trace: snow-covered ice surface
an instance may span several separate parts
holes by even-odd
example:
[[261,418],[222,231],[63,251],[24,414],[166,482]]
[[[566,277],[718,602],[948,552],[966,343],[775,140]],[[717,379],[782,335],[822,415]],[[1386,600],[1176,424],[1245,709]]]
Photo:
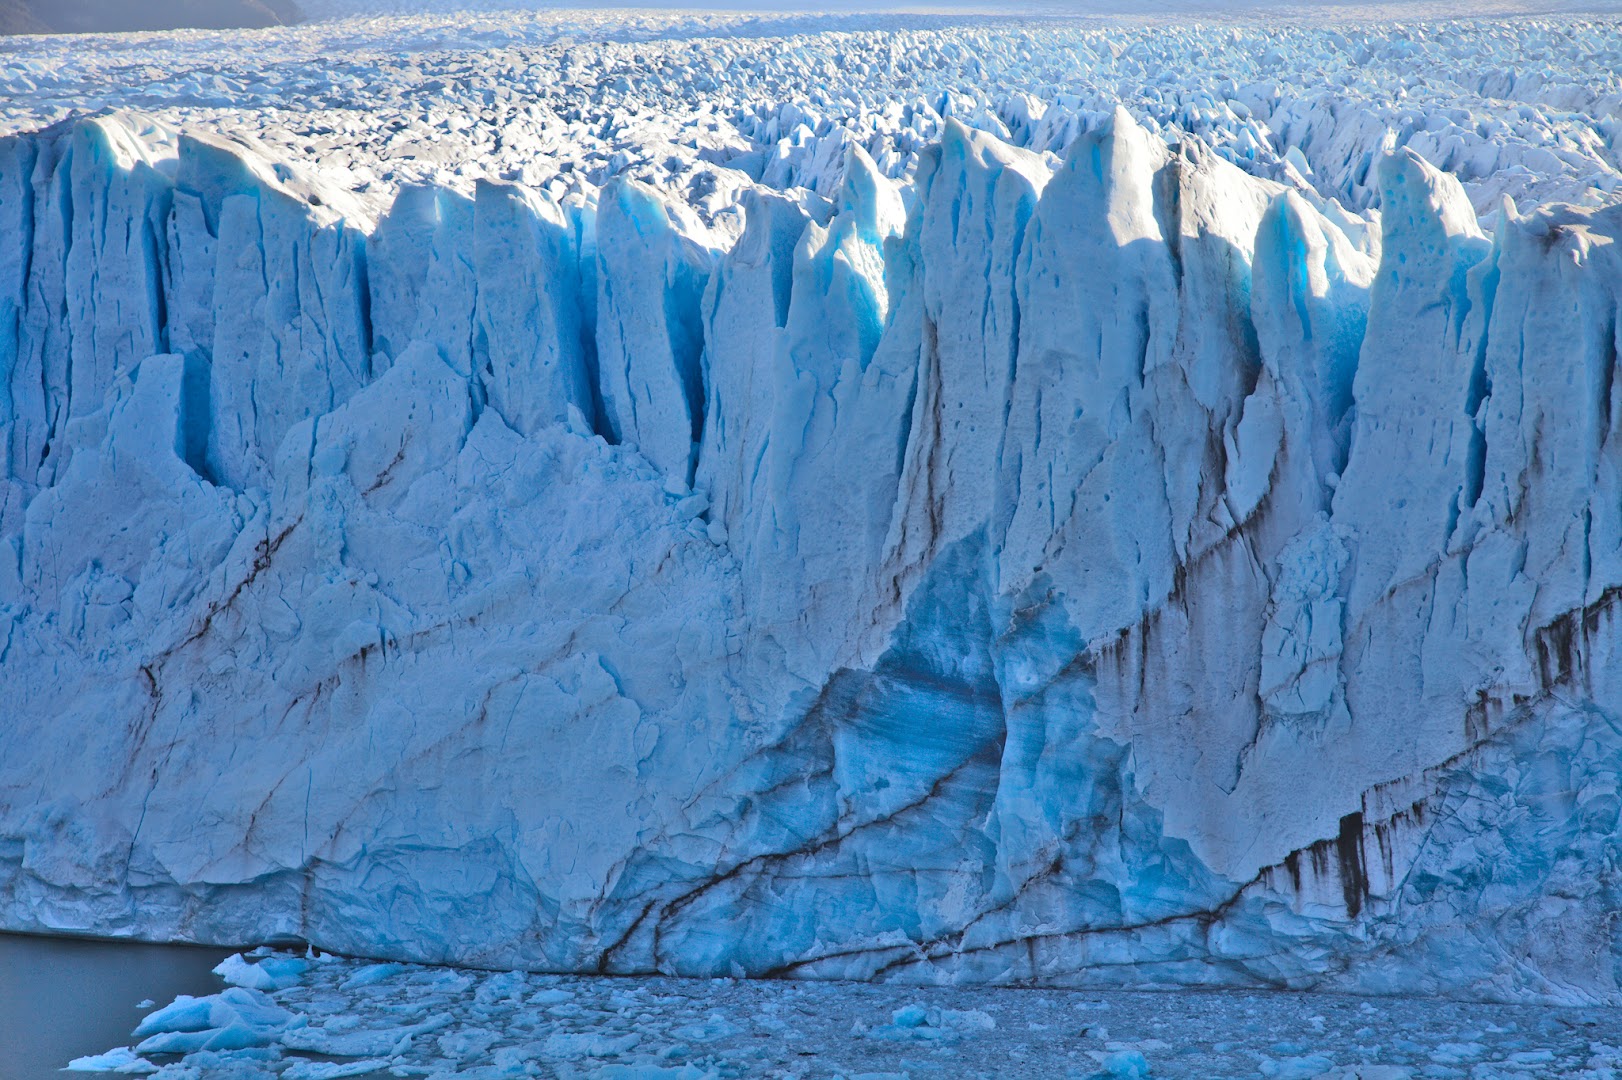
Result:
[[[1622,389],[1618,23],[1574,17],[1411,24],[547,13],[492,9],[475,15],[371,16],[275,31],[8,42],[0,52],[0,647],[0,926],[236,944],[293,938],[354,956],[553,971],[1083,985],[1289,987],[1586,1003],[1622,1001]],[[271,1008],[245,988],[217,1005],[251,1033]]]
[[[1481,19],[1429,25],[1324,21],[1324,14],[1367,20],[1369,9],[1308,6],[1265,22],[1210,13],[1204,22],[951,16],[679,14],[506,9],[415,16],[373,15],[256,32],[141,34],[0,41],[0,132],[107,107],[145,109],[138,127],[194,126],[239,140],[285,167],[310,165],[378,210],[404,182],[431,180],[468,193],[477,177],[513,179],[558,193],[620,173],[657,181],[701,208],[730,204],[745,174],[779,188],[798,182],[829,195],[837,185],[844,145],[854,136],[892,177],[907,169],[917,148],[938,137],[942,111],[1038,150],[1059,151],[1123,102],[1139,120],[1174,137],[1189,131],[1259,173],[1278,176],[1293,145],[1316,188],[1358,209],[1375,198],[1368,163],[1387,141],[1411,146],[1465,181],[1479,209],[1490,209],[1501,190],[1520,202],[1606,199],[1618,183],[1612,142],[1622,93],[1622,51],[1610,19]],[[1452,8],[1490,12],[1494,0]]]
[[[702,1080],[727,1077],[789,1078],[1099,1080],[1266,1078],[1270,1080],[1527,1080],[1534,1077],[1607,1080],[1622,1071],[1622,1019],[1612,1010],[1223,991],[1103,992],[968,988],[886,988],[866,984],[527,975],[319,958],[310,964],[281,955],[262,962],[285,967],[262,989],[229,988],[211,998],[183,998],[147,1015],[129,1045],[73,1062],[76,1071],[188,1080],[272,1077],[295,1080],[429,1076],[487,1079],[532,1076],[605,1080]],[[252,984],[253,964],[239,964],[226,980]]]

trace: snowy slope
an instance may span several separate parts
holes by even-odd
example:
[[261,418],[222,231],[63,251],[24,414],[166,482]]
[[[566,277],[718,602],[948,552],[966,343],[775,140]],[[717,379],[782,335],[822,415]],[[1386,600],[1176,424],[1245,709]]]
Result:
[[[1619,1001],[1622,946],[1614,936],[1622,697],[1618,202],[1619,38],[1611,22],[1190,28],[1085,23],[506,14],[333,22],[261,35],[110,38],[67,58],[45,43],[5,53],[11,135],[0,141],[0,703],[0,926],[227,942],[288,935],[364,956],[557,970],[1127,984],[1218,983]],[[225,41],[239,63],[200,67]]]

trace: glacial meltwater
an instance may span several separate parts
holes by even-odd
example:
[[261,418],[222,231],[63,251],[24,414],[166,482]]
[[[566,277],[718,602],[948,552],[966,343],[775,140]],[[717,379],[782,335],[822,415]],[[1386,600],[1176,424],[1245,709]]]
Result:
[[219,949],[0,933],[0,1076],[7,1080],[57,1080],[70,1074],[58,1072],[71,1060],[129,1042],[130,1033],[147,1011],[136,1007],[145,1000],[164,1006],[180,994],[207,995],[218,991],[222,982],[210,971],[227,954]]

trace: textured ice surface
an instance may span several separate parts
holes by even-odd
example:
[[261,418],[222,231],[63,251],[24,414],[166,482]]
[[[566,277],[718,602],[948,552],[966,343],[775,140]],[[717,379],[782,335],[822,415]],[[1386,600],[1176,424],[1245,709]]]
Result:
[[[1131,1080],[1135,1078],[1338,1080],[1524,1080],[1529,1077],[1611,1080],[1622,1067],[1622,1027],[1611,1010],[1211,991],[1168,993],[978,988],[888,988],[849,984],[564,977],[440,969],[322,958],[270,999],[290,1018],[267,1046],[167,1055],[126,1047],[74,1062],[75,1070],[182,1078],[317,1080],[340,1077],[550,1077],[610,1080],[716,1080],[720,1078],[1007,1078],[1011,1080]],[[218,998],[203,998],[152,1015],[142,1027],[185,1025],[189,1040],[214,1037],[190,1018]]]
[[[1221,984],[1584,1002],[1622,1001],[1617,822],[1622,809],[1622,385],[1618,381],[1617,29],[1612,21],[1199,27],[1000,21],[501,14],[329,22],[269,35],[102,38],[68,54],[46,42],[7,48],[0,165],[0,926],[221,942],[294,937],[359,956],[560,971],[1122,985]],[[264,1043],[280,1021],[246,983],[204,1030]],[[109,108],[33,130],[73,107]]]
[[[1376,199],[1371,163],[1389,137],[1461,177],[1481,211],[1505,191],[1524,209],[1542,199],[1606,199],[1618,182],[1613,144],[1622,89],[1622,53],[1610,18],[1479,19],[1430,24],[1372,23],[1365,8],[1305,5],[1254,16],[1204,12],[1205,22],[910,15],[751,15],[492,10],[412,16],[372,15],[255,32],[14,39],[0,48],[0,132],[109,107],[144,110],[153,122],[198,125],[256,147],[284,167],[304,165],[384,206],[403,183],[430,179],[469,194],[477,177],[514,180],[558,194],[623,172],[681,193],[701,214],[720,213],[750,177],[778,187],[797,182],[829,196],[838,186],[845,142],[859,141],[890,176],[903,171],[949,113],[1033,149],[1057,152],[1123,102],[1139,121],[1172,137],[1191,132],[1250,169],[1282,177],[1287,163],[1315,187],[1357,210]],[[1496,0],[1474,0],[1453,14],[1490,13]],[[1425,8],[1405,2],[1393,17],[1417,19]]]

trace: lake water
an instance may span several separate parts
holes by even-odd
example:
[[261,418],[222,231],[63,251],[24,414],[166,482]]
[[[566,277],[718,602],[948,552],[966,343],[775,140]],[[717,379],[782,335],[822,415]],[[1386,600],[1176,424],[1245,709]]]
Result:
[[130,1033],[146,1012],[136,1005],[146,998],[164,1006],[179,994],[216,994],[224,985],[210,970],[229,953],[220,949],[8,934],[0,933],[0,1076],[7,1080],[64,1080],[77,1074],[58,1072],[69,1060],[131,1043]]

